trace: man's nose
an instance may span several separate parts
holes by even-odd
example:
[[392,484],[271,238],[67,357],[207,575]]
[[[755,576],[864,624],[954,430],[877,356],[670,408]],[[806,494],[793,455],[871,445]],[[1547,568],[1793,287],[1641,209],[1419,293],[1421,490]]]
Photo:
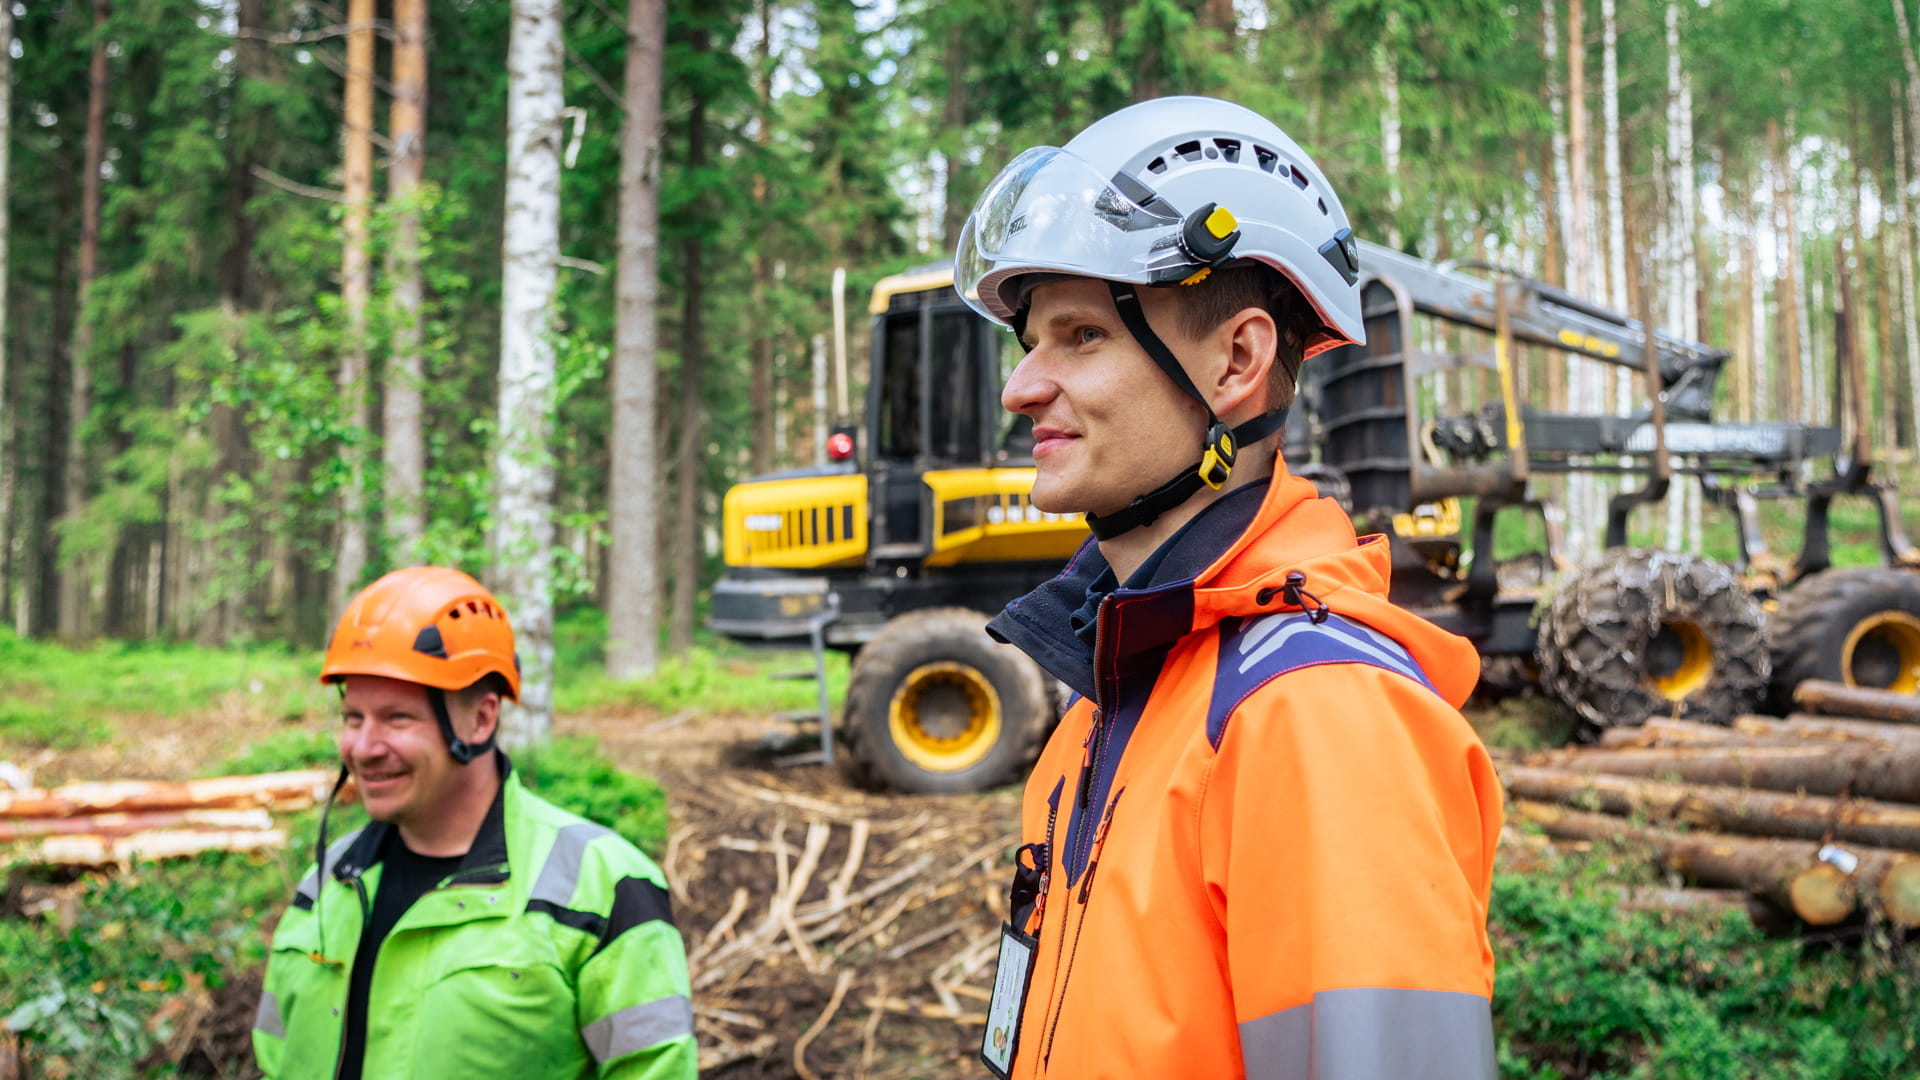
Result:
[[380,745],[373,725],[363,723],[356,726],[342,728],[338,741],[340,755],[343,761],[367,758],[379,753]]
[[1001,397],[1002,407],[1011,412],[1026,412],[1043,405],[1057,393],[1057,388],[1050,377],[1046,375],[1043,363],[1037,356],[1040,350],[1036,349],[1022,358],[1008,378]]

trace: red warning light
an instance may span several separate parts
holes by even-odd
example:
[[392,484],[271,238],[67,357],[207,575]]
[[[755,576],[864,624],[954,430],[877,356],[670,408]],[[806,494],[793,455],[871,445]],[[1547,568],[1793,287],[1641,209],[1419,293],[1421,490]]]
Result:
[[827,442],[827,453],[830,460],[835,461],[843,461],[852,457],[855,449],[853,437],[849,434],[844,432],[838,432],[831,435]]

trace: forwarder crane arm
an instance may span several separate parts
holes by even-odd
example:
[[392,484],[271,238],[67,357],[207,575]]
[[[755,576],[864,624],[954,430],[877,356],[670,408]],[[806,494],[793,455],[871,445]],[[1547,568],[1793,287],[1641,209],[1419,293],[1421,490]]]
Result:
[[[1644,333],[1642,323],[1550,285],[1485,266],[1523,286],[1509,315],[1509,326],[1515,339],[1584,355],[1608,363],[1644,370]],[[1365,240],[1360,241],[1362,266],[1367,276],[1385,279],[1406,291],[1419,313],[1495,332],[1495,285],[1454,265],[1435,264]],[[1715,381],[1731,352],[1657,330],[1654,336],[1662,382],[1662,394],[1669,419],[1709,421]]]

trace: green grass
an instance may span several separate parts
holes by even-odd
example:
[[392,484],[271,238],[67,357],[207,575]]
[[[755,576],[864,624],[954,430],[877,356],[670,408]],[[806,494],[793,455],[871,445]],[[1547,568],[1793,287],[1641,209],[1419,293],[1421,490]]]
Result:
[[223,698],[238,697],[250,708],[275,719],[317,716],[327,708],[326,695],[315,682],[317,656],[276,646],[221,650],[172,643],[104,641],[82,647],[22,638],[0,627],[0,737],[27,746],[74,747],[100,741],[112,732],[106,716],[179,716],[198,711]]
[[[702,632],[696,636],[697,645],[681,656],[663,658],[653,677],[637,680],[613,680],[604,673],[606,618],[598,609],[585,608],[565,613],[556,623],[555,710],[565,713],[628,706],[646,706],[670,715],[679,711],[764,713],[815,707],[818,691],[813,681],[772,679],[774,673],[811,668],[811,654],[804,650],[754,650]],[[826,667],[830,699],[836,703],[844,698],[849,669],[844,653],[828,652]]]

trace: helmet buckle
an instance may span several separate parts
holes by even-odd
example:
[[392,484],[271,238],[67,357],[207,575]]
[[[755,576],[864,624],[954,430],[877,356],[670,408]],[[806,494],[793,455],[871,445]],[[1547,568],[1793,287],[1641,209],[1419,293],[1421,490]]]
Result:
[[1237,457],[1237,451],[1231,430],[1225,423],[1216,420],[1208,430],[1204,452],[1197,471],[1199,478],[1213,490],[1220,490],[1230,475]]

